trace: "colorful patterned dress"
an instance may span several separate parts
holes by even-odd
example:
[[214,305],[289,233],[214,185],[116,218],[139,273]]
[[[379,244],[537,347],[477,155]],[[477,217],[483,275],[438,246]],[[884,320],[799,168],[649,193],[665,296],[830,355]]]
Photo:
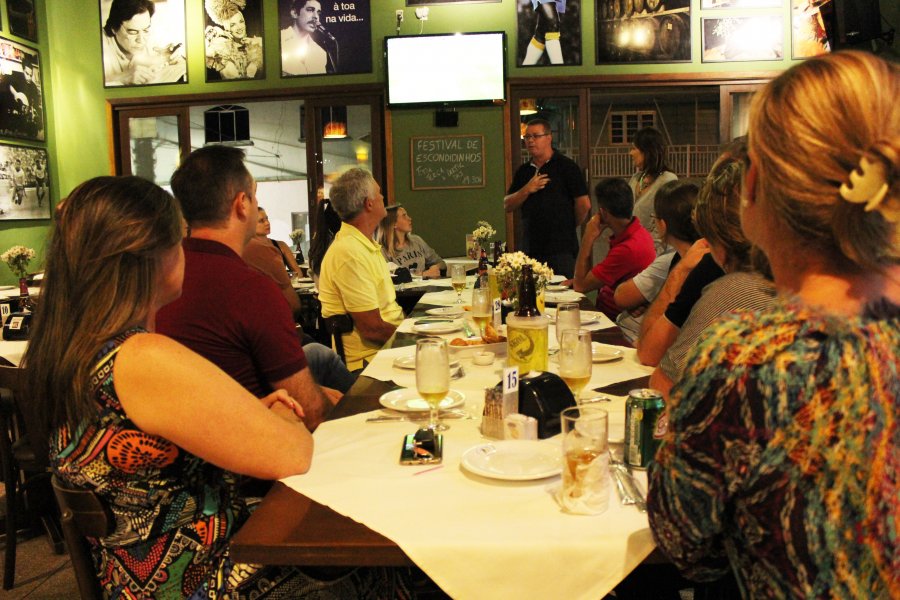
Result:
[[900,308],[883,302],[859,318],[847,319],[824,315],[793,301],[780,300],[769,310],[726,317],[708,330],[689,357],[683,377],[673,389],[668,437],[650,470],[649,519],[658,545],[687,576],[700,580],[713,580],[732,568],[745,597],[900,598],[900,314]]
[[145,433],[129,420],[117,398],[112,375],[118,350],[129,337],[145,330],[134,328],[107,343],[99,355],[90,382],[99,410],[95,418],[82,424],[73,434],[65,425],[51,435],[50,460],[56,474],[71,485],[92,490],[104,500],[114,515],[116,526],[111,536],[93,541],[93,554],[104,596],[114,598],[211,598],[242,597],[267,598],[352,598],[396,595],[392,576],[382,571],[359,569],[345,572],[331,581],[318,581],[293,568],[264,567],[232,563],[228,553],[228,540],[251,514],[246,502],[236,492],[236,476],[185,451],[160,436]]

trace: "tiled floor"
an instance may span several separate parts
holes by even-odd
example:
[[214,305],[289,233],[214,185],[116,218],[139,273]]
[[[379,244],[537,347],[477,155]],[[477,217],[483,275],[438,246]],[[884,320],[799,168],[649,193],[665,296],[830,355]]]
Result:
[[[75,599],[79,597],[75,576],[67,553],[57,555],[53,553],[46,536],[38,536],[18,543],[15,585],[12,590],[0,590],[0,599],[22,599],[26,598],[36,600],[67,599]],[[2,573],[2,563],[0,563],[0,573]]]

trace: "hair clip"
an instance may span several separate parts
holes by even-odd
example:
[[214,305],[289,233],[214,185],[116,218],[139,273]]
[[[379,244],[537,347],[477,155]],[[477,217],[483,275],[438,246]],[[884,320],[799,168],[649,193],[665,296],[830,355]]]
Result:
[[888,186],[885,166],[880,162],[873,161],[864,155],[860,160],[859,166],[849,174],[849,183],[843,183],[840,188],[840,195],[846,201],[854,203],[866,203],[865,210],[870,211],[878,208],[888,191]]

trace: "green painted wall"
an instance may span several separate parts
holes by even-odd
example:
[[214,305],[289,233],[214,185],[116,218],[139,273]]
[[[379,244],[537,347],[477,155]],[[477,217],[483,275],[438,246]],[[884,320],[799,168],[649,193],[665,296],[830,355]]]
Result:
[[[267,71],[266,81],[205,84],[204,80],[202,0],[186,0],[188,38],[189,84],[104,90],[102,81],[99,8],[97,0],[37,0],[40,24],[39,34],[47,108],[48,150],[50,154],[54,203],[86,178],[110,173],[110,135],[107,120],[106,98],[137,97],[266,88],[302,88],[306,86],[345,85],[383,81],[381,53],[383,36],[394,34],[396,9],[406,10],[402,33],[409,36],[419,32],[420,24],[404,0],[372,0],[373,74],[280,79],[279,73],[278,20],[275,0],[266,0],[264,13]],[[460,109],[459,133],[484,133],[488,171],[484,189],[462,190],[411,191],[409,183],[409,137],[434,133],[432,110],[394,110],[392,117],[395,199],[407,205],[415,220],[415,228],[444,255],[462,254],[464,234],[472,229],[477,219],[487,219],[503,232],[502,198],[506,174],[502,151],[502,111],[500,107]],[[594,66],[594,0],[582,0],[582,32],[584,65],[572,67],[515,68],[516,0],[502,2],[431,6],[424,33],[501,30],[508,33],[509,77],[542,77],[639,73],[762,70],[782,70],[793,61],[710,64],[700,64],[700,29],[699,0],[693,0],[693,62],[677,64]],[[0,251],[15,243],[26,243],[41,252],[47,221],[20,221],[0,224]],[[896,0],[881,0],[885,17],[896,25],[898,10]],[[7,269],[0,267],[0,282],[9,283],[12,278]],[[782,11],[786,24],[791,22],[787,0]],[[790,32],[785,28],[785,48],[789,48]],[[719,11],[723,15],[753,11]]]

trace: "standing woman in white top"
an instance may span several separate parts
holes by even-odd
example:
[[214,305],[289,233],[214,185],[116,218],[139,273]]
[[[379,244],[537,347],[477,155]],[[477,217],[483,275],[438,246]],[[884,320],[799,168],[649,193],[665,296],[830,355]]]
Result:
[[655,196],[659,188],[666,183],[677,180],[677,176],[666,164],[666,147],[662,134],[655,128],[647,127],[640,130],[635,134],[630,153],[637,172],[628,180],[635,199],[633,213],[653,237],[657,255],[662,254],[666,246],[657,227],[657,222],[652,216]]
[[282,75],[300,75],[323,74],[334,71],[333,63],[329,66],[329,53],[321,46],[318,37],[321,24],[322,7],[319,0],[293,0],[290,11],[291,21],[290,26],[281,30],[281,65]]

